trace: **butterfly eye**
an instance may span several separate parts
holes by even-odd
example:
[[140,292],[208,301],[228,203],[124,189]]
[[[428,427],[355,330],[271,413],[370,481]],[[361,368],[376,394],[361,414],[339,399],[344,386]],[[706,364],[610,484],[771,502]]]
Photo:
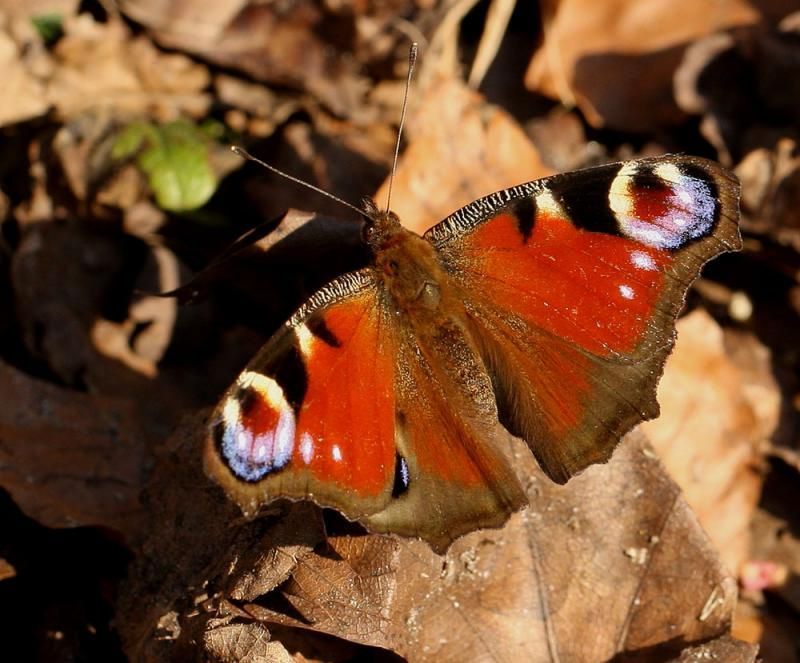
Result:
[[374,234],[375,229],[373,224],[365,222],[362,226],[361,231],[361,237],[363,242],[369,243]]

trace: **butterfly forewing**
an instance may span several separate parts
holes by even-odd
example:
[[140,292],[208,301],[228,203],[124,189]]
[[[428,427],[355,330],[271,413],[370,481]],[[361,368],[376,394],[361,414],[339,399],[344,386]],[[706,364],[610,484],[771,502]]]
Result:
[[713,163],[692,157],[671,157],[609,165],[536,181],[489,196],[463,208],[427,233],[448,271],[468,296],[469,317],[492,377],[502,422],[512,431],[525,439],[548,475],[561,483],[591,463],[606,460],[622,435],[640,421],[658,415],[655,388],[674,339],[674,322],[690,285],[705,262],[721,252],[740,248],[737,220],[738,187],[734,180]]
[[379,304],[380,292],[368,270],[338,278],[317,294],[267,343],[228,391],[212,417],[211,432],[205,455],[206,468],[247,513],[253,513],[263,504],[281,496],[294,499],[313,498],[321,504],[337,508],[353,518],[360,518],[384,508],[391,498],[396,458],[394,438],[395,403],[394,370],[396,348],[391,326],[385,323],[386,307]]

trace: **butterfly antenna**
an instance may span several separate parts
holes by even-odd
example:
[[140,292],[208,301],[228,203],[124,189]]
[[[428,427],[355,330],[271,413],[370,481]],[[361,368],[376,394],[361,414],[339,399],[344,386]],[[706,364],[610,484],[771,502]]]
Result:
[[295,183],[312,190],[337,202],[353,210],[363,217],[366,216],[365,211],[346,201],[326,191],[303,180],[293,176],[255,157],[241,147],[233,145],[231,149],[234,153],[248,160],[252,161],[277,174]]
[[389,182],[387,198],[386,211],[390,210],[393,183],[397,165],[399,154],[402,134],[405,118],[410,86],[418,52],[418,42],[413,42],[410,47],[409,52],[407,77],[402,105],[399,127],[398,126],[397,138],[392,168]]

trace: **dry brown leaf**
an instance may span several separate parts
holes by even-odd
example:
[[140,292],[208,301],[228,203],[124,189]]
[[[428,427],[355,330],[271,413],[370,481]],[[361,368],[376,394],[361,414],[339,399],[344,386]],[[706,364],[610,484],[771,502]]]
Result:
[[[254,136],[264,137],[272,134],[278,126],[285,122],[299,107],[298,100],[287,95],[279,95],[263,85],[251,82],[225,74],[217,74],[214,78],[214,85],[219,101],[230,106],[234,109],[226,115],[226,123],[237,131]],[[247,119],[245,113],[249,114],[252,119]]]
[[800,90],[800,45],[797,40],[800,36],[800,12],[796,3],[790,5],[792,13],[785,15],[774,29],[763,32],[759,44],[760,48],[756,76],[759,88],[760,97],[770,111],[796,125],[800,118],[797,101]]
[[[700,132],[717,150],[721,162],[730,167],[743,156],[764,150],[779,150],[780,142],[797,141],[796,125],[800,117],[796,101],[800,89],[796,83],[800,78],[800,12],[782,15],[798,8],[788,2],[777,25],[770,21],[732,31],[712,33],[699,39],[687,48],[680,66],[675,73],[674,89],[677,103],[685,112],[702,115]],[[760,3],[759,11],[764,11],[771,3]]]
[[[311,126],[305,121],[291,121],[278,134],[282,140],[276,144],[272,141],[250,148],[254,155],[264,159],[278,168],[358,206],[362,198],[373,194],[390,170],[396,132],[387,125],[356,126],[333,119],[321,112],[316,112]],[[260,220],[275,218],[290,209],[294,209],[353,220],[359,217],[341,205],[321,195],[310,193],[307,189],[265,172],[263,168],[252,165],[253,176],[244,187],[259,212]]]
[[587,0],[562,0],[548,3],[544,16],[544,41],[532,59],[525,82],[529,89],[559,99],[568,104],[574,99],[591,124],[629,131],[644,131],[675,123],[683,117],[672,96],[672,76],[679,63],[686,45],[698,37],[733,26],[755,24],[761,16],[749,1],[737,0],[720,5],[692,0],[653,0],[643,3],[633,0],[613,0],[602,2]]
[[[143,502],[148,506],[147,538],[142,545],[141,554],[133,564],[118,608],[120,633],[130,660],[165,660],[174,656],[176,651],[197,652],[197,643],[204,640],[206,631],[226,623],[232,613],[239,623],[248,615],[220,597],[207,581],[217,578],[231,595],[246,597],[273,589],[303,559],[304,553],[324,540],[324,531],[318,510],[311,505],[301,503],[284,510],[284,517],[278,522],[268,514],[249,522],[243,521],[239,509],[224,498],[203,474],[198,448],[205,430],[205,417],[201,414],[186,418],[159,455]],[[221,604],[215,615],[210,612],[215,604]]]
[[428,89],[433,81],[442,79],[461,78],[461,65],[459,61],[459,30],[464,19],[474,7],[478,4],[478,0],[458,0],[442,5],[434,27],[430,36],[413,34],[412,39],[423,42],[423,52],[419,62],[417,79],[421,88]]
[[738,152],[738,143],[746,126],[753,120],[755,106],[751,86],[747,84],[753,78],[753,67],[737,47],[737,38],[730,32],[720,32],[707,35],[688,45],[675,72],[673,88],[676,102],[681,109],[691,115],[702,115],[700,131],[716,149],[720,162],[730,168],[734,162],[733,152]]
[[[11,207],[9,197],[0,189],[0,224],[3,224],[8,218]],[[0,247],[5,251],[7,247],[7,243],[5,239],[1,239],[0,242]]]
[[76,384],[82,381],[92,354],[87,331],[104,304],[126,262],[124,241],[104,233],[94,233],[75,224],[38,224],[29,228],[22,238],[12,258],[11,271],[18,322],[30,352],[45,361],[59,378],[68,384]]
[[154,435],[131,400],[90,395],[62,388],[34,379],[5,364],[0,363],[0,437],[0,483],[25,513],[47,527],[105,526],[132,538],[138,533],[143,510],[138,497],[143,485],[145,448]]
[[526,123],[525,129],[545,163],[553,168],[555,172],[565,172],[608,161],[608,154],[600,144],[594,141],[587,142],[584,124],[576,110],[568,111],[558,106],[545,116],[534,119]]
[[[93,194],[102,177],[108,177],[112,162],[110,154],[115,136],[119,127],[111,109],[100,109],[99,111],[82,114],[68,120],[58,130],[52,140],[52,148],[67,184],[72,194],[77,199],[83,201]],[[131,205],[146,195],[146,190],[143,178],[139,176],[134,167],[130,166],[116,173],[110,186],[105,190],[97,192],[107,204],[115,204],[121,208]],[[52,173],[51,179],[56,180],[60,174]],[[50,191],[54,189],[51,183]]]
[[243,624],[238,623],[222,625],[209,629],[204,635],[204,643],[205,651],[209,654],[210,660],[216,663],[294,663],[294,659],[279,642],[271,642],[269,633],[262,625],[254,623]]
[[[592,468],[564,488],[541,478],[530,479],[531,509],[513,517],[502,530],[476,532],[458,541],[442,559],[420,542],[382,537],[330,539],[329,547],[306,557],[279,591],[300,615],[282,616],[253,604],[245,609],[261,619],[318,630],[354,641],[390,649],[411,660],[607,660],[620,652],[671,651],[669,641],[698,641],[727,632],[736,595],[736,583],[716,561],[715,553],[674,485],[665,476],[640,438],[631,436],[607,466]],[[575,624],[581,624],[581,637],[575,638]]]
[[[163,298],[149,295],[143,295],[130,306],[130,317],[138,324],[147,326],[137,337],[132,344],[137,353],[157,362],[162,358],[171,339],[177,315],[176,303],[170,299],[165,303]],[[156,274],[158,293],[177,288],[181,280],[180,265],[174,253],[163,246],[151,245],[148,258],[152,263],[152,273]]]
[[169,2],[162,0],[125,0],[119,3],[122,12],[149,28],[158,42],[170,48],[196,54],[213,63],[245,72],[254,78],[276,84],[303,88],[339,115],[350,115],[357,110],[369,84],[354,61],[342,51],[353,47],[353,12],[345,12],[338,18],[342,28],[331,32],[327,7],[305,0],[285,6],[231,0],[215,3],[212,11],[207,2],[192,0]]
[[[229,571],[230,584],[224,592],[233,601],[252,601],[267,593],[286,581],[299,565],[303,565],[305,559],[320,541],[320,536],[324,529],[319,510],[307,504],[299,504],[293,511],[293,517],[280,521],[269,533],[268,545],[256,547],[237,557],[235,564]],[[298,524],[304,525],[298,529]]]
[[130,346],[130,340],[134,329],[132,324],[112,322],[104,319],[97,319],[89,332],[92,344],[97,351],[105,357],[117,361],[133,371],[149,378],[156,377],[157,369],[155,363],[148,358],[138,355]]
[[[0,12],[0,68],[3,72],[3,102],[0,106],[0,127],[43,114],[48,110],[44,84],[35,74],[47,57],[43,51],[43,45],[37,42],[31,25],[30,30],[23,38],[16,34],[9,24],[9,18]],[[29,43],[35,45],[28,48]]]
[[668,361],[657,392],[662,414],[657,420],[644,423],[642,428],[651,440],[671,475],[683,489],[686,498],[719,551],[725,564],[735,573],[749,557],[750,523],[761,492],[763,477],[759,466],[763,445],[777,426],[781,402],[780,392],[772,374],[769,352],[752,336],[741,335],[730,338],[730,350],[720,327],[704,310],[697,310],[679,321],[677,346]]
[[211,80],[205,67],[178,53],[162,54],[144,37],[131,38],[128,30],[122,22],[112,20],[104,24],[95,23],[87,13],[64,21],[65,35],[58,43],[54,52],[56,66],[53,77],[48,84],[48,100],[63,117],[72,117],[93,108],[112,107],[118,116],[129,114],[149,114],[163,121],[177,118],[185,114],[196,117],[205,115],[210,103],[210,96],[203,92]]
[[755,663],[758,658],[759,649],[758,645],[746,643],[726,635],[696,646],[684,649],[678,658],[674,659],[674,663],[704,663],[710,660],[728,663]]
[[800,249],[800,224],[796,211],[800,202],[800,159],[797,140],[786,137],[778,140],[776,145],[770,148],[765,147],[757,148],[747,154],[734,170],[743,183],[743,197],[742,202],[744,214],[743,227],[752,232],[770,236],[780,243]]
[[[127,319],[119,324],[102,319],[96,319],[90,333],[94,347],[102,354],[118,360],[133,370],[153,378],[157,373],[157,364],[163,357],[172,340],[177,317],[177,303],[175,299],[152,295],[139,295],[130,305]],[[142,292],[165,292],[175,290],[180,282],[178,261],[174,254],[164,247],[155,245],[149,247],[147,258],[149,265],[143,270],[143,274],[156,274],[157,283],[148,288],[149,284],[140,284]]]
[[11,101],[0,106],[0,126],[40,116],[51,106],[61,118],[71,118],[89,111],[96,112],[102,109],[112,109],[117,116],[149,114],[161,120],[174,119],[182,115],[203,116],[209,108],[211,97],[204,91],[210,80],[207,69],[179,53],[166,54],[159,51],[143,36],[132,38],[128,29],[121,21],[96,22],[87,12],[76,16],[65,16],[63,23],[64,36],[57,42],[52,53],[44,49],[32,26],[21,35],[0,31],[0,62],[9,75],[3,99]]
[[[413,104],[414,109],[408,123],[410,142],[402,157],[395,177],[392,207],[408,227],[421,232],[459,207],[483,195],[549,174],[524,132],[512,118],[457,81],[451,80],[432,87],[431,92]],[[353,130],[318,113],[313,130],[304,124],[294,123],[286,127],[282,135],[294,149],[294,159],[274,150],[267,158],[280,167],[350,201],[357,202],[361,196],[372,191],[368,186],[381,167],[388,171],[395,135],[388,127]],[[311,208],[325,213],[342,215],[341,209],[322,198],[310,199],[307,192],[276,178],[260,175],[253,189],[253,196],[263,202],[264,216],[269,217],[289,207]],[[388,181],[374,195],[379,204],[385,204]]]
[[[201,473],[197,450],[205,429],[199,416],[178,430],[148,490],[148,502],[156,502],[146,556],[132,571],[121,618],[130,657],[137,658],[154,647],[181,647],[202,635],[213,619],[236,613],[255,621],[308,630],[396,652],[410,660],[513,660],[558,656],[563,660],[606,660],[621,652],[652,651],[679,654],[682,644],[702,641],[727,633],[736,596],[736,581],[724,571],[698,523],[640,435],[630,435],[609,464],[592,468],[562,488],[541,476],[526,449],[516,446],[519,470],[527,475],[532,507],[513,517],[503,529],[476,532],[456,542],[444,558],[436,555],[422,542],[385,536],[334,533],[322,544],[320,526],[309,505],[296,504],[282,520],[274,521],[269,514],[249,523],[242,522],[232,504]],[[153,640],[164,618],[176,609],[183,627],[174,645]],[[143,584],[151,573],[164,580],[142,609]],[[575,638],[575,624],[582,624],[582,637]],[[186,605],[187,592],[194,592],[196,600]]]
[[[355,126],[351,123],[338,121],[323,113],[316,113],[313,128],[298,122],[288,125],[284,132],[284,138],[311,174],[311,180],[323,188],[354,204],[358,205],[363,197],[374,192],[390,169],[397,132],[390,126],[378,124]],[[297,201],[299,192],[302,203],[297,202],[290,206],[321,212],[329,209],[329,214],[353,216],[339,204],[330,205],[329,201],[319,196],[309,199],[308,191],[301,191],[296,187],[290,187],[295,192],[288,191],[286,183],[272,178],[270,183],[292,195],[289,200]]]
[[[280,589],[280,593],[302,620],[288,619],[284,623],[291,626],[313,625],[313,630],[331,634],[360,643],[392,649],[393,601],[396,589],[399,546],[393,538],[379,536],[345,537],[329,537],[323,548],[306,556],[295,566],[289,579]],[[256,619],[270,621],[271,611],[251,603],[243,608]]]
[[23,18],[27,20],[44,15],[51,15],[70,16],[76,14],[80,4],[80,0],[4,0],[3,5],[3,10],[9,15],[14,18]]
[[492,0],[489,6],[483,31],[468,78],[469,85],[475,90],[479,87],[498,51],[512,16],[516,0]]
[[0,558],[0,581],[15,577],[17,573],[13,565],[4,559]]
[[[482,96],[453,79],[439,81],[432,85],[415,104],[417,108],[409,119],[409,141],[395,174],[391,206],[406,227],[421,233],[457,209],[484,195],[550,174],[521,127],[504,111],[487,103]],[[383,206],[388,190],[388,180],[375,195],[376,200]]]

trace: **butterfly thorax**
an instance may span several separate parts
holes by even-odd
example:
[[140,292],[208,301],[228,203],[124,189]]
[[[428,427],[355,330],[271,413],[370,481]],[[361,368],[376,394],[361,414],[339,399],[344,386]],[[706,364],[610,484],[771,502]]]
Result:
[[443,293],[449,292],[448,279],[434,248],[427,240],[402,226],[397,215],[390,211],[380,211],[367,205],[370,222],[365,231],[365,239],[373,254],[373,262],[377,277],[384,284],[384,290],[391,298],[398,312],[425,317],[438,317],[443,306]]

